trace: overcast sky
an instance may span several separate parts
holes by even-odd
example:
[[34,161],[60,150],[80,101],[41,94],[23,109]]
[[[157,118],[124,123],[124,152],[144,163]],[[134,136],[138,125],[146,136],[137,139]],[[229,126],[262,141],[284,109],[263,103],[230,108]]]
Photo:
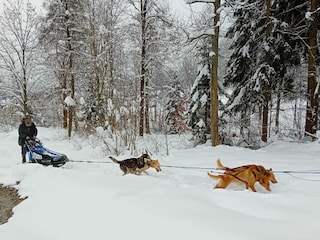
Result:
[[[168,1],[170,5],[173,10],[173,12],[179,16],[183,17],[185,16],[189,16],[190,12],[190,7],[189,5],[185,3],[185,0],[166,0],[164,1]],[[42,4],[45,0],[28,0],[33,4],[31,5],[36,6],[37,9],[41,8]],[[6,0],[0,0],[0,9],[2,9],[2,6],[5,1],[6,3]],[[161,0],[159,1],[163,1],[165,0]],[[194,9],[194,5],[192,8]]]

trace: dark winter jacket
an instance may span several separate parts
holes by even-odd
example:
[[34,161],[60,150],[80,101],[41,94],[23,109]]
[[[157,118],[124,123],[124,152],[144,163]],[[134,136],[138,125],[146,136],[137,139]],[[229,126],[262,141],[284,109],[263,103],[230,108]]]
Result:
[[34,123],[32,123],[30,127],[27,127],[24,122],[22,122],[19,127],[19,131],[18,129],[19,135],[18,144],[22,146],[25,142],[27,136],[28,137],[31,139],[36,136],[37,136],[38,131]]

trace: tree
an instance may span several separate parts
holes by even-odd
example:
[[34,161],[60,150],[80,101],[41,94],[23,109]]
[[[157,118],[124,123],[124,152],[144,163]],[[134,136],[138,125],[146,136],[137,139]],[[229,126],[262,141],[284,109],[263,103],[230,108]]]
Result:
[[84,19],[83,2],[82,0],[64,0],[58,1],[52,0],[47,3],[46,7],[48,11],[42,22],[40,37],[41,44],[47,52],[50,60],[54,62],[56,75],[59,82],[63,111],[63,127],[67,128],[69,137],[71,137],[75,115],[76,103],[75,95],[76,83],[76,69],[81,69],[80,64],[81,61],[78,61],[79,54],[82,43],[84,35],[83,23]]
[[187,97],[183,88],[180,82],[178,81],[174,81],[169,88],[169,89],[167,97],[169,100],[167,104],[167,114],[166,121],[167,125],[169,128],[169,133],[174,134],[185,132],[188,128],[186,124],[185,123],[184,117],[185,111],[185,107],[187,103]]
[[199,42],[198,48],[197,55],[200,60],[198,66],[198,73],[191,90],[191,101],[188,110],[187,114],[188,118],[188,124],[192,129],[193,137],[195,145],[207,143],[206,142],[211,133],[210,106],[210,97],[211,91],[210,87],[211,77],[211,60],[209,54],[211,50],[210,42],[208,38]]
[[[225,85],[228,87],[232,85],[235,90],[232,94],[228,104],[228,110],[233,109],[240,112],[242,116],[250,116],[251,112],[256,112],[256,109],[261,108],[262,116],[261,140],[266,142],[268,134],[269,106],[271,99],[271,91],[274,80],[275,72],[271,62],[274,47],[271,38],[271,29],[272,27],[270,18],[271,10],[271,2],[262,0],[258,1],[253,1],[249,0],[240,8],[235,11],[236,21],[226,35],[234,39],[233,43],[231,46],[234,50],[228,65],[230,66],[227,72]],[[260,12],[256,9],[266,9],[265,12]]]
[[175,40],[173,35],[169,31],[172,26],[172,20],[167,7],[161,2],[153,0],[128,0],[130,4],[134,9],[133,22],[131,25],[131,30],[132,40],[139,50],[137,56],[140,62],[136,64],[139,69],[138,77],[140,82],[139,87],[140,102],[139,105],[139,135],[142,136],[146,133],[150,133],[150,113],[149,113],[152,94],[151,89],[158,83],[154,82],[156,76],[162,75],[161,71],[166,71],[164,63],[166,62],[169,54],[169,45],[172,45]]
[[37,44],[38,44],[36,31],[38,26],[38,19],[34,8],[29,1],[25,2],[21,0],[10,1],[8,0],[4,5],[3,14],[0,18],[0,23],[1,27],[0,32],[0,69],[4,70],[6,79],[5,82],[6,87],[1,89],[7,94],[16,102],[20,110],[23,114],[30,113],[31,109],[30,102],[30,96],[29,92],[31,87],[30,81],[35,79],[33,72],[36,66],[35,61],[37,57]]
[[318,51],[318,45],[317,41],[319,13],[319,8],[318,0],[311,0],[310,7],[310,21],[311,21],[309,31],[308,67],[308,75],[307,98],[307,105],[306,118],[305,129],[306,135],[311,135],[314,140],[317,129],[318,117],[319,95],[319,82],[317,83],[316,58]]
[[[270,82],[271,75],[267,76],[266,77],[266,82],[263,86],[262,92],[264,101],[262,112],[262,122],[261,139],[263,142],[267,142],[268,136],[269,106],[271,98],[271,89],[270,85],[271,81]],[[270,17],[271,13],[271,0],[266,0],[266,21],[265,40],[266,44],[270,41],[271,29],[271,21]],[[266,67],[271,65],[271,56],[270,51],[267,50],[265,56],[265,61]],[[273,68],[269,70],[273,71]]]
[[208,29],[204,32],[201,33],[199,37],[202,35],[210,35],[212,40],[211,41],[212,51],[210,52],[212,68],[211,66],[211,107],[210,111],[211,127],[211,142],[212,146],[216,146],[220,144],[219,135],[219,118],[218,111],[219,113],[218,90],[218,76],[219,42],[220,20],[220,14],[221,8],[220,0],[188,0],[187,3],[192,4],[198,2],[206,3],[210,3],[214,5],[213,20],[213,29]]
[[[227,104],[227,110],[235,113],[239,113],[246,121],[241,121],[240,133],[244,134],[243,127],[243,123],[247,122],[246,127],[248,131],[252,131],[252,127],[250,123],[250,116],[255,113],[261,121],[262,125],[260,136],[262,141],[267,141],[270,130],[270,104],[276,101],[276,132],[279,128],[279,117],[281,98],[292,95],[293,89],[292,67],[300,64],[304,45],[304,17],[302,13],[304,6],[303,0],[297,7],[297,2],[279,1],[273,2],[273,6],[270,1],[249,1],[236,8],[234,15],[236,19],[234,23],[226,35],[233,39],[232,48],[233,52],[229,61],[226,77],[225,86],[234,89]],[[265,12],[259,12],[258,9],[265,9]],[[232,4],[238,4],[235,0]]]
[[[145,126],[144,126],[147,114],[147,106],[145,106],[146,102],[146,95],[145,91],[146,83],[147,59],[146,61],[147,53],[146,51],[147,47],[147,33],[148,29],[147,20],[148,8],[149,8],[148,4],[148,0],[140,0],[140,10],[141,32],[141,42],[140,75],[140,110],[139,131],[139,135],[143,137],[144,133]],[[150,123],[146,122],[146,126]],[[146,130],[149,131],[149,129]]]
[[121,84],[117,82],[120,70],[122,66],[115,66],[119,61],[120,56],[123,54],[121,45],[125,37],[120,35],[125,35],[120,26],[125,7],[124,0],[117,1],[113,0],[92,0],[87,2],[86,9],[87,22],[85,26],[89,34],[89,38],[85,39],[85,51],[83,55],[91,57],[87,60],[88,64],[87,72],[91,72],[81,84],[82,88],[86,89],[86,92],[81,92],[82,98],[86,101],[83,107],[84,113],[84,121],[86,126],[90,128],[100,126],[112,125],[112,130],[115,130],[115,120],[113,115],[108,114],[107,107],[107,102],[112,101],[115,105],[116,99],[117,85]]

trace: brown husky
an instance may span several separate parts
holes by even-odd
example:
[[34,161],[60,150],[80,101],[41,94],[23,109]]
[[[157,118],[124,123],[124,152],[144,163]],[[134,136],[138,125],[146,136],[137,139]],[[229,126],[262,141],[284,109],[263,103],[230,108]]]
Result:
[[253,165],[255,164],[241,166],[236,168],[229,168],[221,164],[221,162],[218,158],[217,163],[218,168],[225,170],[224,174],[219,175],[215,175],[208,173],[208,176],[213,179],[217,179],[220,181],[216,184],[215,188],[225,188],[232,182],[243,183],[246,185],[246,189],[250,188],[254,192],[256,192],[254,185],[258,181],[266,190],[271,191],[270,186],[270,182],[277,183],[274,174],[271,169],[266,170],[263,166],[259,165]]
[[157,172],[161,171],[161,169],[160,164],[158,160],[152,160],[148,154],[143,154],[143,155],[137,158],[133,158],[122,160],[120,161],[111,156],[109,158],[114,162],[119,164],[120,165],[120,169],[123,171],[123,175],[130,174],[128,173],[139,175],[143,172],[148,175],[147,171],[146,170],[150,168],[150,167],[155,168]]

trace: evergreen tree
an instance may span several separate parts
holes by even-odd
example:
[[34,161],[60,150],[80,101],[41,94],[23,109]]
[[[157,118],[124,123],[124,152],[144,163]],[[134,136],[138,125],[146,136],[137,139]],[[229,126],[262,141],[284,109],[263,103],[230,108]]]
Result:
[[166,121],[167,125],[169,128],[169,132],[170,134],[174,134],[184,132],[188,129],[187,124],[186,126],[184,117],[185,111],[185,107],[187,103],[187,97],[183,88],[180,82],[176,81],[171,84],[173,85],[169,87],[168,95],[167,96],[169,100],[167,104],[167,114]]
[[209,54],[211,50],[210,45],[206,44],[208,41],[203,40],[199,51],[200,55],[200,61],[198,67],[198,73],[193,85],[191,92],[191,102],[189,106],[187,114],[188,118],[188,124],[192,129],[193,137],[195,145],[202,144],[206,142],[210,136],[211,131],[210,108],[210,92],[211,70],[210,58]]
[[[301,52],[301,41],[299,42],[292,37],[295,33],[291,28],[294,24],[296,28],[301,26],[303,19],[294,11],[298,8],[303,8],[304,4],[296,6],[296,2],[290,4],[284,3],[289,1],[277,1],[269,5],[265,5],[265,1],[253,1],[249,0],[244,3],[241,8],[237,8],[234,14],[236,20],[226,35],[234,40],[231,46],[233,52],[229,61],[227,73],[225,79],[225,86],[234,89],[227,104],[227,110],[235,113],[239,113],[241,125],[240,130],[241,135],[245,133],[244,128],[247,128],[248,131],[252,131],[251,120],[249,117],[253,113],[258,113],[258,117],[263,119],[261,138],[265,142],[268,136],[266,136],[269,124],[268,119],[269,104],[277,97],[277,112],[280,108],[280,101],[284,91],[292,91],[292,79],[290,75],[290,67],[300,64]],[[298,16],[300,21],[298,26],[293,22],[297,20]],[[279,124],[279,115],[276,123]],[[256,128],[255,132],[260,132]],[[289,14],[283,14],[284,11]],[[242,135],[245,138],[249,136]]]

